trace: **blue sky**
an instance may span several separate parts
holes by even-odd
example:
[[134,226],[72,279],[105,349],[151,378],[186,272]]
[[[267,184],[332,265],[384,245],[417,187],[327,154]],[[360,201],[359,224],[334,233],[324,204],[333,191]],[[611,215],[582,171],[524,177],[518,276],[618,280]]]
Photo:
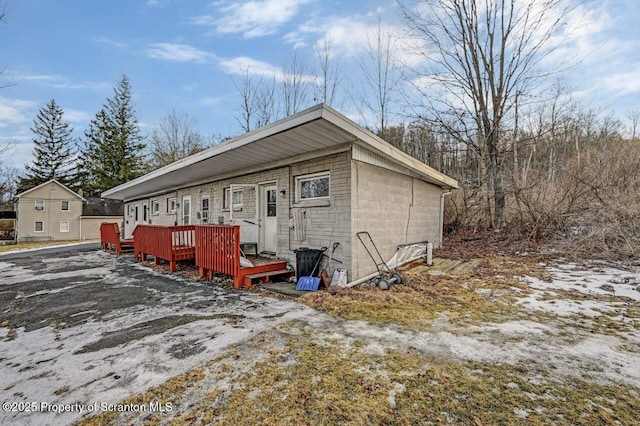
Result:
[[[175,109],[197,119],[200,132],[206,135],[232,136],[242,133],[236,119],[240,101],[232,79],[238,80],[240,71],[247,68],[253,75],[275,73],[292,57],[294,51],[311,66],[315,65],[314,44],[329,33],[334,43],[332,53],[341,66],[342,98],[337,108],[366,126],[368,117],[358,113],[357,100],[347,91],[361,82],[356,58],[363,56],[369,29],[376,28],[379,16],[383,25],[400,31],[403,26],[394,1],[288,0],[214,1],[179,0],[9,0],[8,21],[0,27],[0,66],[6,67],[0,83],[12,82],[11,86],[0,89],[0,143],[13,140],[18,144],[4,163],[20,168],[31,159],[32,144],[30,128],[39,109],[52,97],[64,110],[79,138],[90,120],[113,91],[113,86],[123,73],[129,76],[143,133],[148,133],[168,111]],[[606,109],[623,119],[631,108],[640,106],[640,36],[636,28],[640,17],[640,1],[634,0],[586,1],[593,7],[588,11],[579,8],[571,20],[575,26],[571,41],[564,53],[579,60],[578,64],[561,76],[576,98],[593,108]]]

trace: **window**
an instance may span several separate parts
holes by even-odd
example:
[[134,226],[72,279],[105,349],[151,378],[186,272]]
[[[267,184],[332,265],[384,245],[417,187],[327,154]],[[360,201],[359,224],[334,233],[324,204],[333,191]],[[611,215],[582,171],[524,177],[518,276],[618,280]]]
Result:
[[[233,194],[233,199],[232,201],[234,209],[238,209],[242,208],[243,204],[243,189],[234,189]],[[226,187],[224,191],[223,204],[223,209],[229,210],[229,201],[231,197],[231,189]]]
[[62,201],[61,202],[61,210],[64,211],[69,211],[69,201],[64,200]]
[[143,222],[146,223],[148,222],[148,207],[147,203],[144,203],[143,206]]
[[191,217],[191,212],[190,208],[191,196],[187,195],[188,196],[183,196],[182,203],[183,225],[190,225],[191,223],[190,219]]
[[267,217],[276,217],[277,215],[276,189],[271,189],[266,191],[266,203]]
[[35,209],[38,210],[44,210],[44,200],[38,199],[39,200],[35,200]]
[[160,202],[158,201],[153,201],[152,204],[152,215],[159,215],[160,207]]
[[60,224],[60,232],[69,232],[69,221],[61,221]]
[[34,227],[34,232],[44,232],[44,223],[41,221],[36,221]]
[[167,201],[167,213],[175,213],[177,210],[177,199],[175,198],[168,198]]
[[209,204],[210,200],[209,196],[203,196],[201,200],[201,215],[203,222],[207,222],[209,218]]
[[321,172],[323,173],[318,173],[296,177],[295,181],[296,187],[296,201],[319,200],[328,200],[330,192],[329,177],[329,172]]
[[133,216],[134,212],[134,206],[132,205],[128,205],[128,215],[129,217]]

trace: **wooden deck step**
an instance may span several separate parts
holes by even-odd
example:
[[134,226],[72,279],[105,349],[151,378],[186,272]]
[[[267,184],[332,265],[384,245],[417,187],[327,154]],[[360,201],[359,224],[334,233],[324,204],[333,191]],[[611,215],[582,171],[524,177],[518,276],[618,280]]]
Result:
[[244,275],[244,286],[252,286],[252,280],[256,279],[260,279],[264,283],[269,282],[271,277],[277,276],[281,276],[285,275],[292,276],[294,272],[290,270],[286,269],[280,269],[278,270],[268,271],[251,274]]

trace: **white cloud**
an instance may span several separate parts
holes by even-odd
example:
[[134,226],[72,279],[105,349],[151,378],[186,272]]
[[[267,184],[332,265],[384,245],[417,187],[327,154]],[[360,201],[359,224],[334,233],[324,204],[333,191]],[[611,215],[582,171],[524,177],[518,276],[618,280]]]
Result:
[[112,84],[108,82],[98,82],[88,81],[74,82],[63,76],[57,75],[40,75],[37,74],[33,75],[15,75],[11,77],[14,80],[20,82],[30,82],[48,87],[59,89],[88,90],[97,91],[103,91],[111,88]]
[[31,101],[20,99],[12,99],[0,96],[0,128],[6,127],[17,124],[28,122],[32,120],[34,115],[33,108],[36,108],[36,103]]
[[72,109],[64,108],[64,119],[72,123],[86,123],[90,121],[93,116],[84,111]]
[[149,57],[160,60],[178,62],[191,62],[204,63],[213,61],[215,59],[215,55],[186,44],[166,43],[157,43],[151,45],[147,52]]
[[312,43],[321,43],[324,38],[332,41],[332,54],[351,58],[361,55],[371,47],[375,46],[375,38],[379,28],[383,34],[393,34],[393,55],[402,64],[410,66],[415,65],[425,60],[423,56],[412,54],[414,41],[406,35],[401,27],[390,23],[382,22],[378,29],[378,18],[382,13],[382,9],[375,12],[364,15],[340,16],[331,16],[324,19],[318,19],[301,24],[297,31],[288,34],[283,38],[295,48],[308,44],[308,38],[313,39]]
[[631,65],[629,67],[632,71],[613,73],[601,79],[602,88],[611,93],[615,93],[616,96],[624,96],[636,93],[640,93],[640,64],[636,64],[635,66]]
[[288,22],[297,14],[300,7],[312,0],[254,0],[243,3],[220,4],[218,9],[221,16],[205,15],[191,19],[194,24],[214,27],[215,32],[221,34],[232,34],[241,33],[246,38],[258,37],[275,33],[280,26]]
[[58,82],[63,79],[62,78],[61,76],[55,75],[26,75],[24,76],[17,77],[21,80],[24,81],[34,82],[47,83],[53,83]]
[[280,69],[269,64],[246,56],[232,58],[221,60],[219,64],[226,73],[239,75],[240,74],[247,73],[251,76],[260,76],[275,77],[282,73]]

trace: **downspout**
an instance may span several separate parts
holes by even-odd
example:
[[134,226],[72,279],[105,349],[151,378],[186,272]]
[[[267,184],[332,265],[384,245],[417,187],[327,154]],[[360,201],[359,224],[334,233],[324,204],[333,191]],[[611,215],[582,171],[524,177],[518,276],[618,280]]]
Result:
[[446,192],[442,192],[440,198],[440,210],[439,231],[439,246],[442,247],[443,245],[443,231],[444,209],[444,202],[445,196],[450,195],[452,191],[448,191]]

